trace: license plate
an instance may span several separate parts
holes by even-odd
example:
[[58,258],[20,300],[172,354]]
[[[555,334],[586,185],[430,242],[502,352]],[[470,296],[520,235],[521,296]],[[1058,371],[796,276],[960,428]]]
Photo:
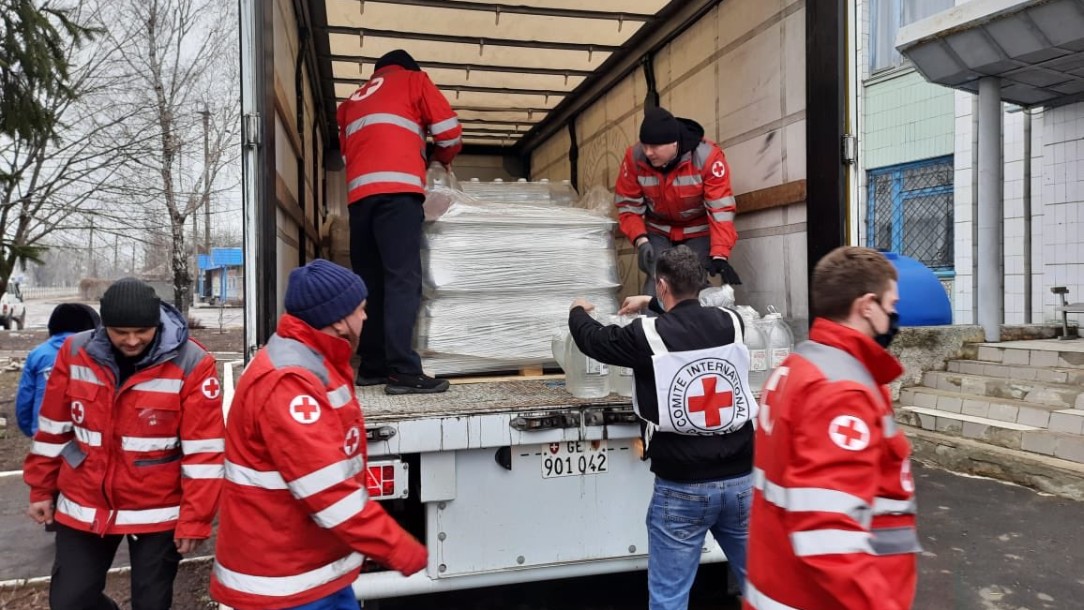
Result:
[[541,474],[543,479],[573,476],[601,474],[608,471],[609,458],[605,441],[564,441],[541,446]]

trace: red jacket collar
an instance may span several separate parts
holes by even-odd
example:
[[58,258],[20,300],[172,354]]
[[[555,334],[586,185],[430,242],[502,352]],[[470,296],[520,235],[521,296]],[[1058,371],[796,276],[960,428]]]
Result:
[[318,352],[321,356],[345,378],[352,379],[353,375],[350,365],[352,351],[349,342],[341,338],[329,335],[318,330],[301,320],[289,314],[283,314],[279,321],[276,332],[280,336],[298,341]]
[[883,348],[870,337],[850,327],[822,318],[816,318],[810,332],[810,340],[846,351],[864,364],[878,384],[888,384],[903,374],[904,369],[901,363],[887,350]]

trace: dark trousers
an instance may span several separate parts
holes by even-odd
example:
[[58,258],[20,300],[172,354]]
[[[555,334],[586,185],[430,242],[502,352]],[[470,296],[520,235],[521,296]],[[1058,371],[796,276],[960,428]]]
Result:
[[[56,539],[56,554],[50,586],[50,610],[115,610],[118,606],[103,593],[107,574],[123,536],[119,535],[100,536],[57,524]],[[181,557],[175,547],[173,531],[128,536],[131,564],[132,610],[169,610],[172,603],[174,581]]]
[[363,278],[368,288],[367,320],[363,326],[358,352],[361,359],[360,372],[372,376],[394,373],[416,375],[422,372],[420,358],[413,348],[414,329],[421,301],[422,283],[421,255],[424,199],[421,194],[401,193],[368,196],[349,206],[351,263],[354,271]]

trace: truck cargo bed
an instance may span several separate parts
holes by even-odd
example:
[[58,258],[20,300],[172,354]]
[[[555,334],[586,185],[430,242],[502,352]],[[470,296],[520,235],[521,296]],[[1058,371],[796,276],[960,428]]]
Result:
[[396,421],[408,418],[431,418],[468,416],[481,414],[518,412],[599,406],[631,406],[631,399],[613,394],[605,398],[591,399],[577,399],[566,391],[563,379],[524,379],[520,380],[497,380],[489,382],[453,384],[446,393],[391,396],[384,393],[384,386],[358,387],[356,391],[367,423]]

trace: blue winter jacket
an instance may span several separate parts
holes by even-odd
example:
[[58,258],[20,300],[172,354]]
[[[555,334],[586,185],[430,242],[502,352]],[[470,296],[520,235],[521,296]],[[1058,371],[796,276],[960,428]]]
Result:
[[38,426],[38,415],[49,375],[53,367],[58,351],[66,338],[73,333],[62,332],[52,336],[46,341],[32,350],[27,357],[18,388],[16,403],[16,417],[19,428],[25,434],[32,437],[36,433]]

